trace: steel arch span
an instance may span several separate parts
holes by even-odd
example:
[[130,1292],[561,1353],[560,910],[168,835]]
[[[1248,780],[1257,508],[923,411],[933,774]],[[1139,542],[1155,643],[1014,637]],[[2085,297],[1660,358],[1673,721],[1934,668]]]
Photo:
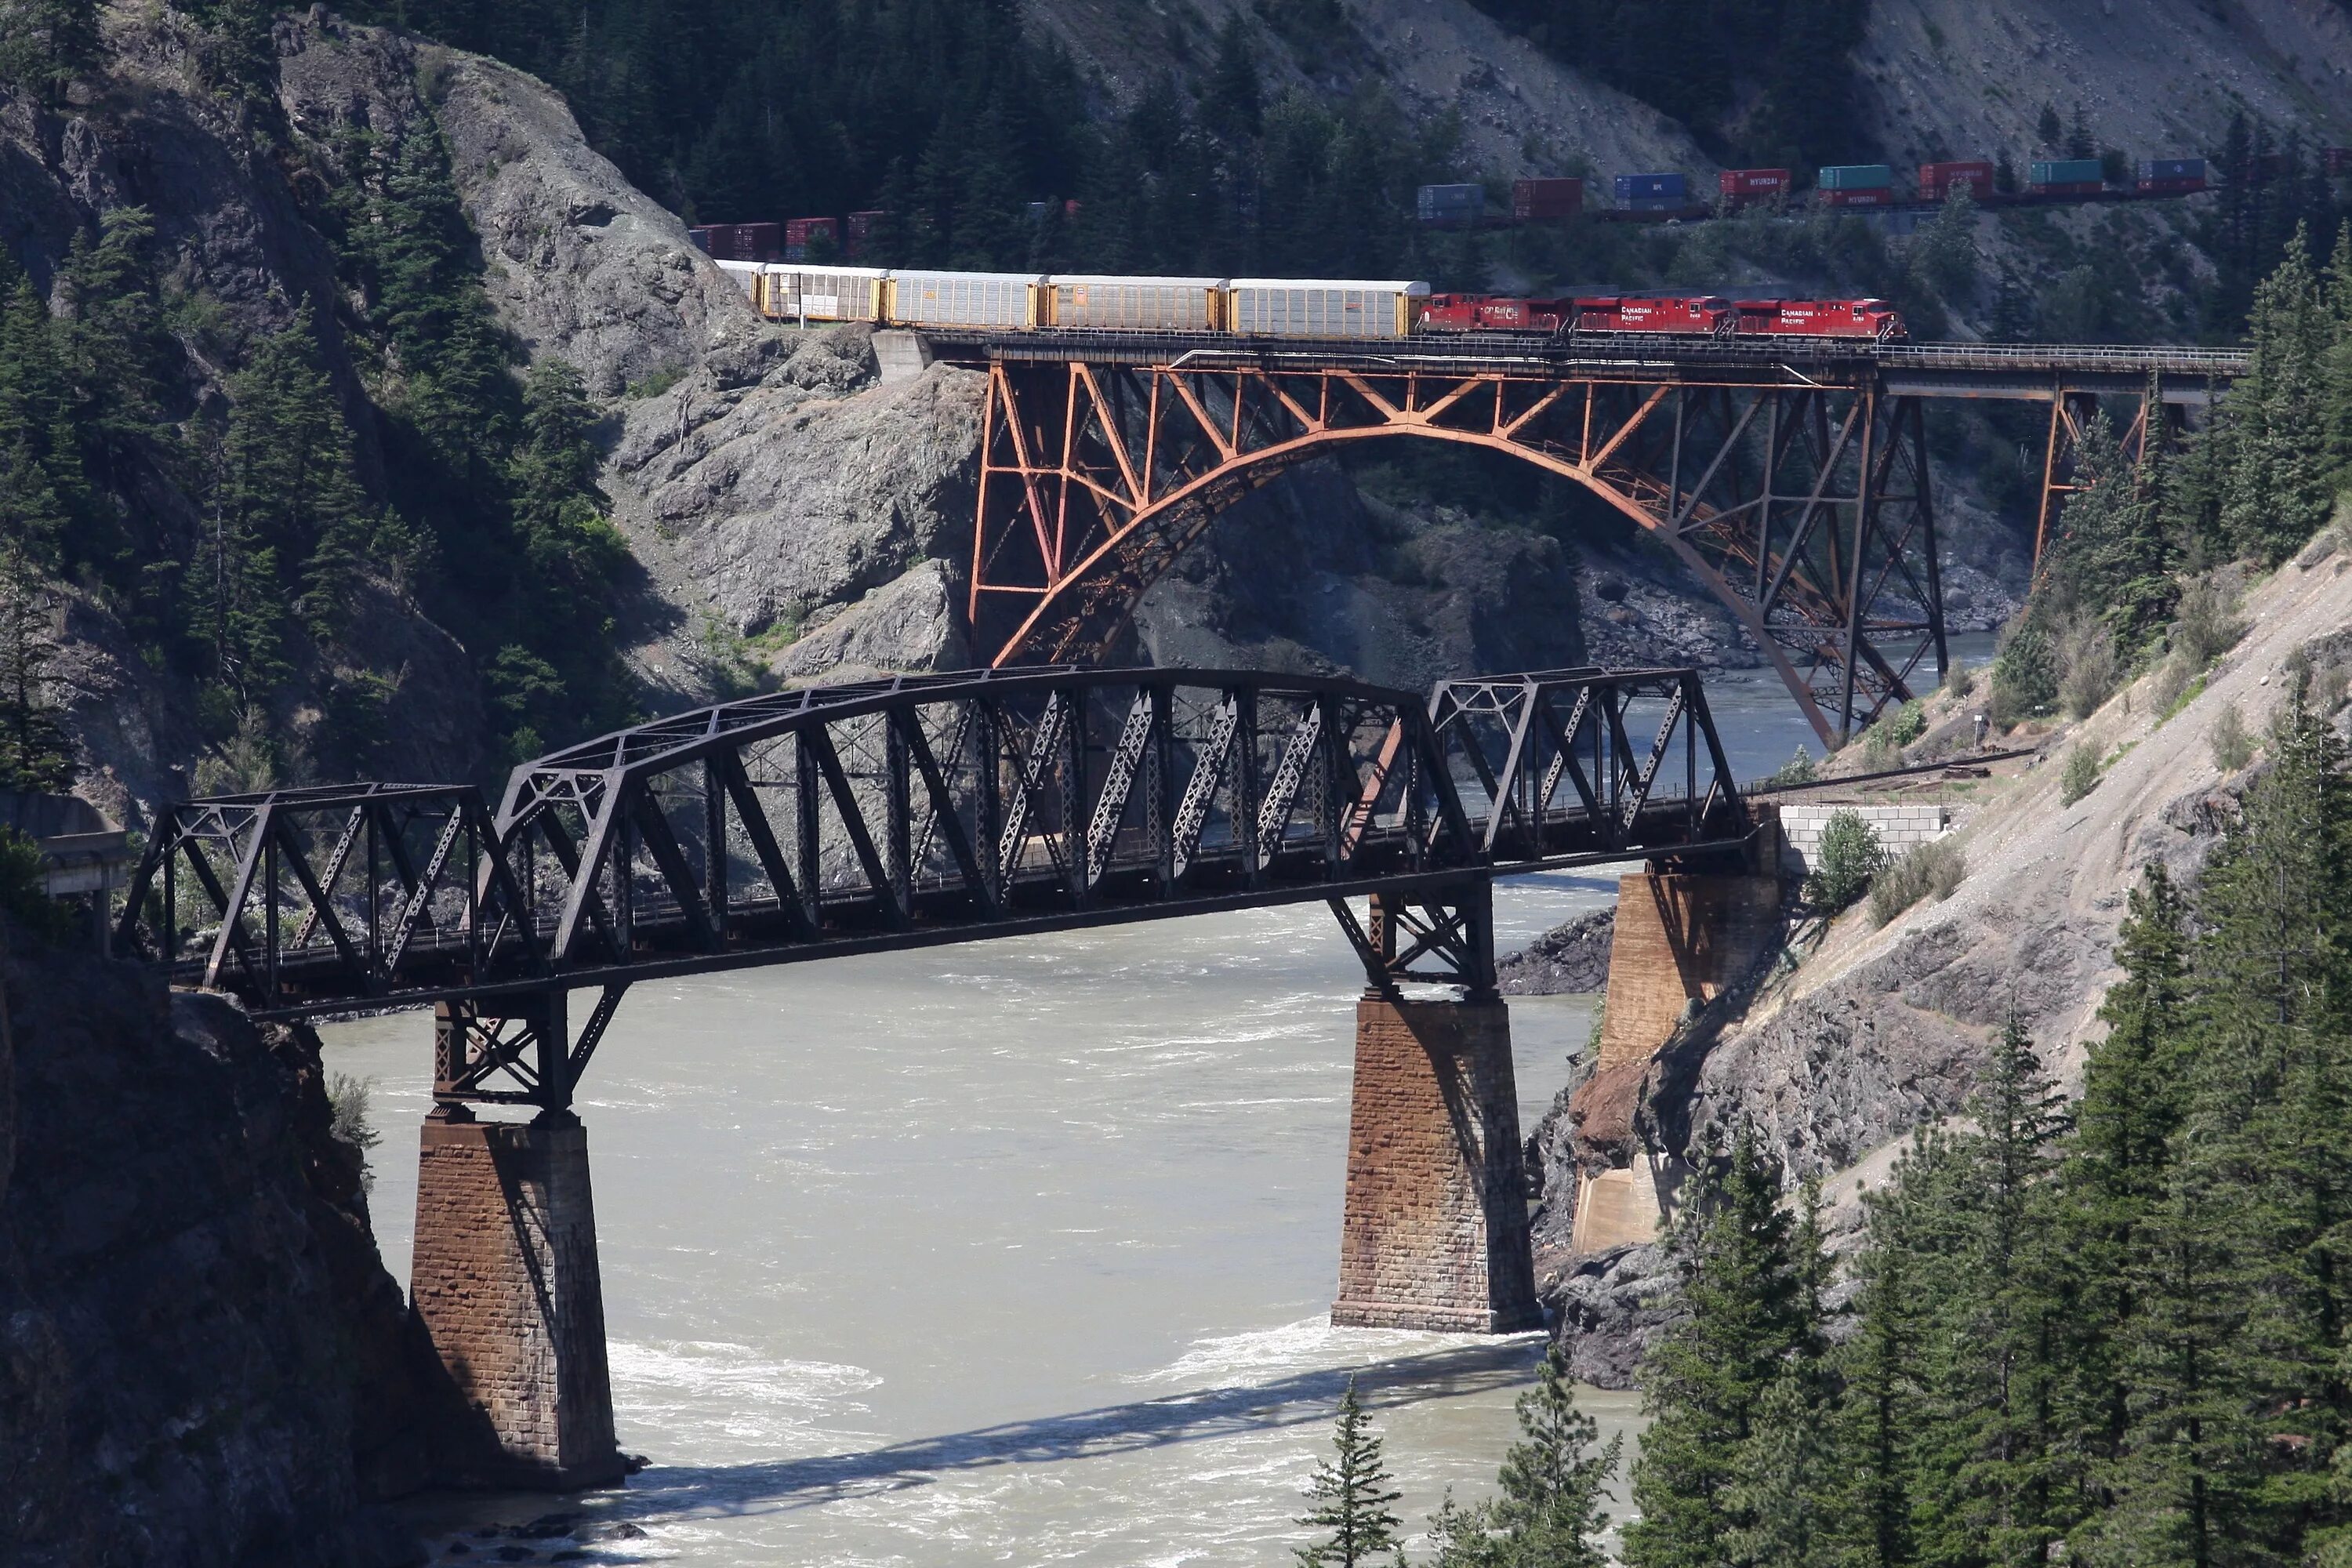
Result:
[[1770,363],[1706,369],[1667,362],[1454,366],[1426,360],[1342,364],[1120,363],[1108,357],[991,362],[968,610],[979,647],[995,667],[1096,662],[1112,651],[1138,600],[1234,500],[1297,463],[1357,441],[1411,437],[1500,451],[1580,484],[1669,547],[1732,614],[1779,670],[1824,742],[1839,740],[1912,695],[1918,668],[1932,658],[1939,679],[1948,658],[1921,399],[1887,393],[1867,363],[1801,376]]

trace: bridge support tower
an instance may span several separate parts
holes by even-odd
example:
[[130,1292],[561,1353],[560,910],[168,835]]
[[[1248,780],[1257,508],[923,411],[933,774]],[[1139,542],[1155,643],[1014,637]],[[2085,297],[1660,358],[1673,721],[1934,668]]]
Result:
[[[616,1482],[626,1470],[615,1439],[586,1132],[570,1103],[573,1070],[563,991],[493,1004],[442,1003],[436,1012],[436,1105],[422,1127],[411,1302],[455,1388],[457,1430],[445,1435],[439,1468],[445,1484],[574,1489]],[[529,1121],[479,1120],[472,1106],[485,1101],[538,1106]],[[525,1087],[503,1090],[483,1087],[493,1072]]]
[[[1337,1325],[1495,1332],[1534,1329],[1543,1321],[1534,1291],[1527,1190],[1507,1005],[1494,986],[1491,884],[1484,879],[1432,898],[1383,895],[1373,899],[1370,925],[1359,925],[1348,905],[1333,904],[1372,980],[1358,1006],[1353,1089],[1339,1287],[1330,1319]],[[1457,986],[1454,999],[1407,999],[1401,985],[1413,980]]]

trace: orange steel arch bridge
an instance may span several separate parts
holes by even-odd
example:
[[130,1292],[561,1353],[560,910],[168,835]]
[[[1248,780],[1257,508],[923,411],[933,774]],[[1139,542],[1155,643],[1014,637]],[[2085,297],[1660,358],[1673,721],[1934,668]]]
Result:
[[1669,548],[1727,609],[1774,666],[1825,743],[1839,742],[1914,693],[1920,667],[1948,662],[1924,405],[1940,398],[2002,399],[2050,406],[2035,561],[2056,529],[2083,433],[2101,399],[2130,400],[2124,447],[2135,462],[2246,368],[2242,350],[1892,344],[1822,339],[1760,344],[1627,334],[1557,338],[1502,333],[1378,342],[1283,342],[1087,331],[992,333],[926,332],[934,357],[982,368],[989,377],[968,610],[980,655],[994,667],[1096,663],[1114,652],[1138,600],[1237,498],[1300,462],[1361,441],[1412,436],[1508,454],[1580,484]]

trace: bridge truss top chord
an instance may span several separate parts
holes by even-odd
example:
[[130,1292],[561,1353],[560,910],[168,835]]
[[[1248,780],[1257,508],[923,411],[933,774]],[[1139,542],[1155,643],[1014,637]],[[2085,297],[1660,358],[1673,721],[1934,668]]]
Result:
[[[449,1098],[546,1100],[574,1076],[628,983],[640,979],[1269,904],[1381,895],[1396,910],[1451,908],[1432,942],[1386,953],[1354,923],[1376,973],[1417,980],[1444,961],[1475,990],[1492,964],[1444,929],[1494,873],[1618,860],[1738,856],[1751,829],[1694,672],[1572,670],[1441,686],[1431,700],[1345,680],[1231,672],[1059,669],[903,679],[755,698],[621,731],[518,767],[495,815],[466,786],[367,784],[189,802],[162,811],[119,926],[124,947],[164,962],[176,981],[231,991],[260,1017],[299,1017],[427,999],[457,1005],[443,1032]],[[562,991],[604,990],[578,1042],[554,1051]]]

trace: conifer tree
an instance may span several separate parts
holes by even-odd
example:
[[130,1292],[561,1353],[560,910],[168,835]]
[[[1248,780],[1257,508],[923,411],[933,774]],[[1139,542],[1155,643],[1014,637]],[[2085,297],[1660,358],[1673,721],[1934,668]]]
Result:
[[285,329],[260,341],[246,365],[230,382],[232,403],[225,447],[228,500],[236,528],[221,535],[251,567],[254,551],[267,551],[274,565],[300,563],[297,611],[320,636],[331,634],[343,618],[360,564],[365,501],[352,472],[351,434],[316,354],[311,310],[306,302]]
[[1763,1394],[1817,1342],[1818,1325],[1806,1318],[1806,1267],[1797,1256],[1795,1221],[1780,1203],[1777,1176],[1748,1131],[1742,1131],[1727,1156],[1704,1167],[1664,1243],[1684,1317],[1655,1340],[1641,1370],[1645,1408],[1653,1417],[1633,1471],[1633,1495],[1641,1516],[1624,1531],[1624,1559],[1635,1568],[1715,1568],[1725,1560],[1732,1532],[1751,1524],[1734,1493]]
[[12,550],[0,556],[0,783],[9,788],[37,793],[61,794],[69,791],[78,774],[75,749],[54,693],[56,649],[39,582],[20,552]]
[[1307,1492],[1312,1507],[1297,1522],[1313,1530],[1329,1531],[1328,1538],[1296,1552],[1301,1568],[1362,1568],[1383,1555],[1402,1556],[1397,1531],[1402,1520],[1390,1510],[1402,1494],[1394,1489],[1382,1457],[1382,1440],[1370,1428],[1351,1375],[1334,1424],[1334,1458],[1319,1463]]
[[67,84],[93,73],[103,60],[104,51],[100,25],[102,0],[12,0],[0,9],[0,81],[54,99]]
[[1499,1563],[1509,1568],[1601,1568],[1608,1560],[1600,1542],[1609,1524],[1605,1488],[1622,1458],[1622,1436],[1598,1446],[1598,1425],[1577,1406],[1563,1350],[1556,1340],[1548,1349],[1535,1389],[1519,1396],[1515,1405],[1522,1436],[1504,1458],[1493,1518],[1500,1538]]
[[18,276],[0,320],[0,539],[33,561],[51,568],[62,563],[77,503],[86,497],[69,392],[52,321],[27,279]]
[[1753,1435],[1742,1448],[1738,1473],[1726,1495],[1729,1510],[1741,1521],[1726,1534],[1724,1562],[1743,1568],[1832,1568],[1847,1556],[1834,1511],[1823,1504],[1836,1493],[1840,1460],[1819,1392],[1796,1374],[1784,1374],[1767,1388],[1758,1405]]

